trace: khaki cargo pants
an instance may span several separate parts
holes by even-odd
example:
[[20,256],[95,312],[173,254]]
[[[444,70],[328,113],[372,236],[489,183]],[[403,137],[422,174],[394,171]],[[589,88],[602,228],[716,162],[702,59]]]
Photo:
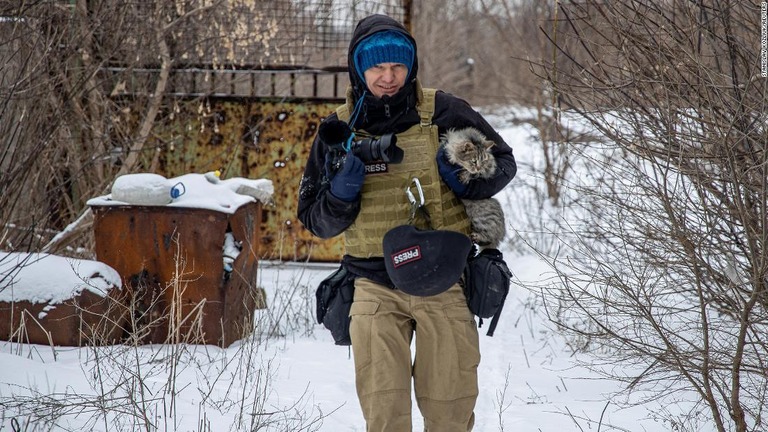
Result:
[[[474,408],[478,394],[477,369],[480,360],[478,332],[461,287],[457,284],[444,293],[429,297],[412,296],[377,284],[368,279],[358,278],[355,283],[354,301],[350,311],[351,319],[350,329],[356,374],[356,386],[368,432],[412,432],[411,413],[411,383],[413,379],[417,403],[425,423],[425,432],[470,432],[474,423]],[[415,333],[415,358],[412,364],[411,343]]]

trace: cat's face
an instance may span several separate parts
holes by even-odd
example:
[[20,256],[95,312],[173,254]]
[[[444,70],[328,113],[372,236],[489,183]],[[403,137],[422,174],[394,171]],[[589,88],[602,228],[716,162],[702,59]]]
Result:
[[465,141],[458,146],[456,155],[460,165],[464,168],[471,174],[477,174],[485,170],[489,159],[493,158],[490,149],[494,144],[492,141],[485,141],[480,146],[470,141]]
[[490,178],[494,175],[496,168],[496,161],[490,149],[496,144],[493,141],[489,140],[481,133],[472,127],[458,130],[452,129],[447,132],[441,139],[441,143],[444,147],[448,161],[463,168],[459,174],[459,180],[466,185],[472,178]]

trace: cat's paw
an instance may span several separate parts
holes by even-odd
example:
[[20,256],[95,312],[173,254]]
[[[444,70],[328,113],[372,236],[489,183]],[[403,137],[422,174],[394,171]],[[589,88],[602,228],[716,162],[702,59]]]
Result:
[[468,184],[472,177],[468,172],[464,171],[463,171],[458,174],[459,181],[463,184]]

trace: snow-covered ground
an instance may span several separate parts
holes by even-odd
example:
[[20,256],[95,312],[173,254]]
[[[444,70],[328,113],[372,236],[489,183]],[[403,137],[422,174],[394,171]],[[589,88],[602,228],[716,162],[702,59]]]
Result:
[[[147,430],[174,431],[307,430],[329,432],[366,430],[355,395],[353,362],[348,348],[336,346],[326,328],[312,323],[316,283],[333,271],[332,266],[312,264],[262,263],[259,272],[260,285],[267,290],[269,309],[257,311],[257,333],[224,349],[210,346],[74,347],[55,347],[0,342],[0,431],[18,430]],[[667,431],[671,428],[652,417],[653,407],[621,408],[622,399],[612,395],[621,389],[620,384],[605,380],[578,364],[577,357],[547,320],[540,294],[533,286],[551,273],[547,265],[532,253],[519,249],[503,251],[514,274],[513,285],[494,337],[485,336],[485,325],[481,330],[480,396],[476,408],[476,431],[604,431]],[[541,208],[524,208],[535,200],[521,198],[537,180],[533,172],[537,150],[529,138],[531,131],[525,126],[499,126],[500,117],[493,121],[514,150],[520,166],[518,177],[498,196],[505,205],[513,236],[519,215],[541,212]],[[284,310],[303,311],[293,322],[278,314]],[[414,402],[414,431],[424,429]],[[272,412],[272,416],[251,416],[252,412]],[[19,410],[31,409],[35,412],[19,415]],[[55,427],[44,420],[55,420]]]
[[[619,410],[617,405],[608,403],[611,393],[619,389],[616,383],[609,382],[576,365],[562,338],[553,333],[544,315],[543,306],[536,294],[526,289],[526,281],[538,280],[547,267],[536,258],[526,256],[509,260],[515,274],[515,281],[494,337],[485,336],[485,326],[480,329],[482,358],[479,369],[480,395],[476,410],[476,431],[560,431],[597,430],[602,416],[602,431],[654,431],[667,430],[648,418],[645,408]],[[334,346],[329,332],[320,327],[313,337],[297,338],[280,346],[278,352],[280,371],[275,386],[282,399],[289,394],[299,396],[308,388],[315,403],[327,412],[338,407],[337,411],[323,421],[322,431],[365,431],[364,425],[354,392],[354,369],[348,348]],[[291,278],[289,269],[269,269],[262,271],[270,286],[274,280]],[[414,431],[423,430],[423,424],[414,405]],[[313,270],[307,280],[318,280],[330,272]]]

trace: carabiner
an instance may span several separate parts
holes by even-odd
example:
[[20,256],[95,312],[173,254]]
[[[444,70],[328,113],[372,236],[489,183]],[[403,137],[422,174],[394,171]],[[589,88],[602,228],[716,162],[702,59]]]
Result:
[[[424,206],[425,202],[424,194],[419,180],[418,178],[414,177],[411,184],[406,187],[405,191],[410,203],[419,207]],[[411,190],[414,183],[419,196],[419,201],[417,202],[415,197]]]

